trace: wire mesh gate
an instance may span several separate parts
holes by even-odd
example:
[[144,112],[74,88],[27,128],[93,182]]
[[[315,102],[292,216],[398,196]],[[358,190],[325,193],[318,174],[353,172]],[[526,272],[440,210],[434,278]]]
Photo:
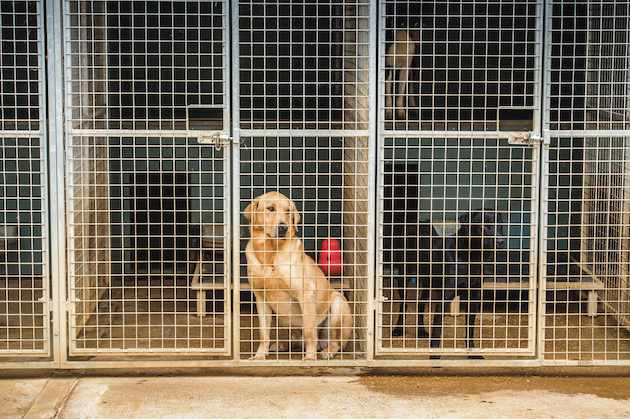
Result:
[[43,5],[41,1],[1,1],[0,6],[1,19],[0,46],[0,98],[2,105],[0,116],[0,339],[0,357],[16,360],[26,356],[32,359],[49,357],[51,352],[50,315],[50,288],[48,264],[48,188],[45,100]]
[[226,206],[229,150],[220,143],[219,134],[228,128],[228,2],[160,2],[66,1],[65,6],[66,119],[67,145],[69,339],[70,355],[127,354],[227,354],[231,353],[229,273],[229,205]]
[[467,355],[471,357],[534,356],[536,336],[536,273],[537,221],[536,216],[539,154],[533,138],[540,133],[539,123],[541,90],[542,2],[471,3],[467,2],[385,2],[381,5],[380,86],[385,95],[379,95],[379,234],[376,344],[377,354],[414,356]]
[[[68,330],[68,342],[59,343],[69,356],[68,365],[88,359],[146,359],[190,359],[217,363],[288,365],[303,364],[308,356],[294,313],[267,326],[272,342],[262,362],[257,354],[262,339],[258,297],[268,291],[249,282],[246,249],[252,223],[244,213],[260,194],[278,190],[295,203],[298,236],[308,256],[327,273],[323,287],[333,302],[319,314],[327,318],[342,301],[351,318],[343,349],[333,359],[317,361],[326,365],[436,365],[429,357],[441,356],[449,362],[465,356],[500,360],[506,364],[628,364],[629,186],[629,2],[621,1],[412,2],[408,1],[172,1],[65,1],[63,5],[65,132],[66,171],[64,175],[67,200],[67,282],[51,284],[67,288],[68,325],[60,314],[56,321]],[[34,1],[2,1],[3,201],[5,286],[2,356],[50,356],[47,185],[42,3]],[[326,268],[325,259],[338,242],[343,265]],[[469,314],[476,314],[472,328],[466,323]]]
[[[628,289],[630,221],[629,193],[630,75],[630,28],[628,22],[630,3],[626,1],[598,2],[573,2],[555,1],[547,6],[548,43],[546,73],[546,134],[549,147],[545,149],[545,175],[543,216],[542,279],[543,328],[540,337],[540,347],[544,364],[586,364],[627,363],[630,358],[630,335],[628,331]],[[578,304],[583,297],[588,304]]]
[[[371,316],[369,311],[372,270],[369,261],[373,251],[371,237],[373,200],[371,195],[373,135],[371,130],[374,62],[371,52],[374,45],[372,3],[367,1],[331,2],[311,2],[241,1],[235,9],[239,25],[234,37],[238,41],[239,57],[234,62],[239,79],[234,81],[240,94],[235,97],[235,135],[241,146],[233,167],[238,168],[239,184],[235,191],[235,206],[242,214],[259,195],[276,190],[294,202],[299,221],[297,234],[312,262],[301,262],[289,270],[288,286],[300,307],[317,304],[318,335],[334,333],[331,317],[334,310],[329,298],[340,298],[351,314],[342,328],[341,350],[335,359],[323,361],[329,364],[353,364],[367,359],[371,349]],[[245,243],[254,239],[259,217],[255,214],[250,220],[240,218],[240,246],[235,246],[234,260],[239,261],[235,274],[236,290],[250,290],[256,296],[237,293],[238,322],[235,332],[239,360],[255,359],[251,362],[260,362],[261,352],[271,364],[300,363],[308,356],[308,340],[304,329],[305,348],[302,344],[299,309],[283,309],[277,296],[286,288],[282,285],[269,285],[274,278],[267,278],[266,285],[252,281],[252,261],[245,258]],[[325,243],[335,243],[345,259],[337,272],[329,271],[312,286],[314,265],[323,255]],[[268,326],[273,342],[281,342],[271,348],[261,343],[261,326],[265,325],[261,300],[268,301],[268,307],[282,315]],[[267,258],[264,250],[254,250],[262,259]],[[318,293],[314,301],[307,296],[314,289]],[[282,344],[289,351],[277,351]]]

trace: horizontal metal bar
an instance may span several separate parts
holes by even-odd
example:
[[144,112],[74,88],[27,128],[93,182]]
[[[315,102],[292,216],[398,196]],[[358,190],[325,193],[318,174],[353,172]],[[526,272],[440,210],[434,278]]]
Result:
[[294,130],[290,129],[281,129],[277,130],[273,129],[247,129],[245,130],[240,130],[240,137],[367,137],[371,134],[369,130],[345,130],[341,129],[337,130],[298,129]]
[[630,137],[630,130],[545,130],[544,133],[550,137],[616,137]]
[[196,137],[205,132],[206,131],[188,130],[154,130],[150,129],[144,130],[128,129],[130,130],[120,129],[68,129],[67,134],[74,136],[83,136],[106,137],[183,137]]
[[41,136],[43,135],[43,131],[39,130],[37,131],[25,130],[0,130],[0,138],[24,137],[34,137]]
[[151,356],[155,355],[164,356],[169,356],[173,355],[189,357],[194,356],[201,356],[205,355],[212,356],[225,356],[229,351],[229,349],[221,348],[209,348],[205,349],[189,348],[182,348],[169,350],[157,349],[114,349],[92,350],[84,350],[73,348],[72,353],[75,356],[98,356],[107,355],[116,356],[116,354],[127,356]]
[[386,130],[381,132],[381,136],[385,138],[411,138],[415,137],[428,138],[482,138],[487,139],[502,138],[506,138],[520,134],[522,134],[522,131],[469,131],[455,130],[451,131],[445,130]]
[[[483,354],[488,356],[497,355],[501,356],[506,355],[518,357],[530,357],[535,355],[535,351],[533,347],[528,347],[523,349],[515,348],[475,348],[474,350],[460,349],[445,349],[441,348],[431,349],[385,348],[379,348],[379,354],[395,354],[405,356],[427,356],[431,355],[452,356],[475,355]],[[533,341],[533,337],[532,339],[521,339],[524,340]],[[385,340],[383,337],[381,340]]]
[[[399,367],[463,368],[494,367],[509,367],[514,368],[523,367],[560,366],[585,365],[576,363],[567,364],[557,363],[552,365],[547,362],[542,363],[536,360],[433,360],[399,359],[395,360],[375,359],[376,360],[322,361],[305,361],[301,362],[289,361],[282,361],[272,362],[268,361],[230,360],[145,360],[83,361],[71,361],[65,362],[60,365],[51,361],[47,362],[30,362],[0,363],[0,368],[8,370],[25,369],[49,369],[53,368],[74,369],[153,368],[226,368],[247,367],[256,368],[262,371],[270,367],[325,368],[333,367],[340,368],[359,368],[363,367],[376,368]],[[590,366],[611,366],[603,362],[593,362]],[[630,365],[630,363],[620,365],[622,366]]]
[[10,362],[0,363],[0,368],[5,369],[46,369],[51,368],[78,369],[125,368],[169,368],[167,367],[182,368],[217,367],[237,367],[236,361],[232,360],[160,360],[130,360],[96,361],[90,360],[88,361],[68,361],[60,364],[53,362]]
[[[298,129],[294,130],[288,129],[249,129],[245,130],[240,130],[240,137],[366,137],[370,135],[370,130],[345,130],[341,129],[337,130]],[[142,137],[197,137],[207,131],[189,130],[143,130],[131,129],[127,130],[123,129],[70,129],[67,134],[74,136],[88,136],[111,137],[115,136]]]
[[630,361],[624,360],[617,360],[613,362],[609,360],[539,360],[535,359],[475,360],[441,360],[395,359],[352,360],[342,361],[338,360],[298,361],[256,361],[227,359],[223,360],[121,360],[110,361],[68,361],[60,365],[53,361],[15,362],[0,362],[0,369],[50,369],[54,368],[77,369],[134,368],[161,368],[242,367],[266,368],[271,367],[308,367],[312,368],[333,367],[368,367],[372,368],[397,367],[452,367],[456,368],[477,367],[508,367],[512,368],[525,367],[537,367],[541,368],[550,367],[576,366],[585,367],[609,367],[613,366],[630,367]]
[[565,366],[576,366],[583,367],[587,366],[596,367],[604,367],[619,366],[623,367],[630,366],[630,360],[553,360],[543,359],[540,364],[541,367],[547,367],[556,366],[560,367]]

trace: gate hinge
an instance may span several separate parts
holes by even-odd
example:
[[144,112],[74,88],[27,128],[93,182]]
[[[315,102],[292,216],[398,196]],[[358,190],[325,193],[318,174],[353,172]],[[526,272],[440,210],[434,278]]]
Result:
[[513,145],[517,145],[528,146],[540,144],[543,142],[543,137],[539,135],[532,132],[517,132],[508,134],[508,143]]
[[197,134],[198,142],[201,144],[207,144],[214,145],[218,149],[230,144],[233,138],[227,132],[217,131],[213,131],[211,132],[198,132]]

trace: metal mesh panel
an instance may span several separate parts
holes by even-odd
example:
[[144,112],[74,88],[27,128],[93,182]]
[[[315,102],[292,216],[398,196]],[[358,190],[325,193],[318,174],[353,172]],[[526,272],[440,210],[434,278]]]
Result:
[[541,51],[542,1],[469,2],[465,1],[411,1],[385,0],[381,6],[381,32],[380,57],[384,70],[380,77],[380,119],[387,130],[531,131],[535,129],[539,116]]
[[461,355],[476,357],[534,356],[535,351],[536,253],[536,217],[532,216],[538,205],[536,188],[539,152],[534,148],[513,147],[505,137],[514,138],[517,132],[539,132],[543,1],[474,2],[394,1],[381,2],[379,45],[379,188],[376,338],[376,354],[392,359],[394,355],[424,356]]
[[368,49],[368,30],[369,2],[365,0],[317,2],[303,1],[240,1],[238,6],[239,22],[239,107],[240,128],[248,129],[366,129],[368,105],[362,98],[367,96],[369,80],[367,76],[367,55],[364,50]]
[[[323,252],[323,241],[331,239],[338,241],[343,265],[342,272],[328,274],[321,284],[328,284],[346,297],[351,312],[351,327],[343,326],[350,333],[343,343],[343,348],[335,358],[336,362],[365,358],[367,347],[367,331],[366,306],[369,293],[367,287],[368,237],[368,167],[366,139],[329,137],[279,138],[257,137],[242,139],[240,189],[241,214],[258,196],[271,191],[278,191],[294,202],[299,215],[298,234],[307,255],[319,263]],[[246,359],[255,355],[261,338],[258,311],[258,297],[266,298],[275,313],[278,298],[272,293],[285,290],[285,282],[264,289],[248,282],[248,261],[245,255],[245,245],[251,240],[250,225],[259,225],[260,221],[241,219],[241,258],[240,267],[241,289],[257,293],[256,297],[241,293],[240,336],[240,357]],[[287,343],[295,348],[289,352],[270,352],[267,356],[268,361],[279,362],[290,360],[301,362],[306,353],[301,344],[302,314],[299,310],[288,317],[295,323],[291,326],[274,320],[271,327],[272,342]],[[312,269],[307,262],[299,262],[294,255],[287,270],[292,273],[285,280],[294,287],[295,305],[313,288],[302,284],[304,275],[311,280],[316,273],[303,274],[302,270]],[[319,324],[319,330],[332,332],[332,325]],[[327,305],[327,300],[314,300],[321,305]],[[261,249],[259,256],[264,259],[266,252]]]
[[[371,2],[363,0],[323,2],[297,1],[238,2],[239,39],[239,121],[235,124],[240,127],[240,168],[239,209],[241,214],[260,194],[277,190],[293,201],[300,216],[297,234],[308,256],[318,263],[325,242],[334,239],[339,245],[343,266],[340,273],[320,275],[310,262],[295,262],[288,271],[286,281],[294,287],[293,304],[299,305],[314,287],[300,272],[304,269],[319,278],[315,287],[321,287],[315,298],[318,309],[318,341],[324,344],[317,350],[317,358],[327,358],[325,345],[334,353],[325,363],[347,363],[366,358],[369,351],[369,241],[370,174],[369,131],[371,95],[370,48]],[[308,314],[299,309],[279,319],[277,315],[278,284],[264,291],[249,278],[245,247],[251,239],[249,222],[241,216],[240,272],[241,298],[238,334],[240,339],[239,357],[242,361],[255,356],[264,333],[259,322],[262,299],[267,298],[275,315],[270,327],[271,341],[291,350],[271,352],[265,356],[270,364],[299,363],[313,356],[302,342],[309,332],[299,324]],[[331,343],[339,330],[343,336],[340,351],[332,350]],[[334,327],[337,309],[344,313],[342,327]]]
[[83,128],[153,130],[222,129],[224,125],[227,87],[226,83],[227,55],[226,42],[227,14],[225,1],[66,1],[66,63],[71,85],[68,109],[71,125],[74,129]]
[[[377,353],[486,355],[533,354],[535,338],[535,241],[531,239],[537,223],[531,212],[535,210],[536,154],[533,149],[509,146],[506,141],[489,138],[451,138],[445,139],[385,138],[382,147],[379,220],[379,275],[377,287]],[[472,333],[475,348],[466,348],[467,318],[459,313],[460,304],[464,314],[471,313],[477,316]],[[441,329],[437,315],[446,314]]]
[[629,130],[630,113],[628,113],[630,77],[628,62],[630,55],[630,28],[629,23],[630,3],[626,1],[554,1],[550,3],[550,16],[548,20],[550,37],[548,115],[550,130]]
[[43,117],[41,97],[43,90],[42,78],[43,79],[41,58],[42,50],[41,4],[37,1],[1,1],[0,6],[2,31],[0,35],[2,63],[2,69],[0,73],[0,93],[2,100],[2,110],[0,114],[0,130],[24,130],[37,131],[40,126],[40,121]]
[[546,360],[557,363],[619,361],[630,359],[629,305],[630,295],[628,280],[630,269],[630,208],[628,204],[630,196],[630,170],[629,141],[627,137],[564,137],[553,138],[549,153],[549,185],[547,211],[547,243],[545,253],[547,283],[545,325],[542,351]]
[[629,179],[628,103],[630,43],[628,23],[630,16],[630,3],[626,1],[597,1],[571,2],[555,1],[549,3],[548,16],[550,46],[548,50],[548,112],[546,124],[552,130],[548,158],[547,202],[545,208],[545,242],[541,256],[544,263],[543,272],[547,279],[543,293],[544,327],[541,342],[541,350],[546,364],[602,364],[627,363],[630,356],[628,325],[629,219],[628,195]]
[[229,284],[224,275],[227,249],[226,210],[223,202],[225,171],[222,150],[196,144],[194,139],[163,137],[96,137],[74,136],[69,158],[68,191],[73,204],[68,219],[72,353],[135,352],[225,352],[229,350],[227,330],[229,326]]
[[64,8],[66,86],[68,226],[68,258],[71,355],[93,353],[230,354],[230,291],[227,217],[228,153],[222,145],[198,145],[203,136],[229,128],[228,101],[228,4],[224,1],[65,1]]
[[49,281],[48,270],[46,150],[43,131],[44,106],[43,85],[43,56],[42,3],[35,1],[0,1],[0,36],[0,101],[2,105],[0,118],[0,356],[46,356],[50,351]]

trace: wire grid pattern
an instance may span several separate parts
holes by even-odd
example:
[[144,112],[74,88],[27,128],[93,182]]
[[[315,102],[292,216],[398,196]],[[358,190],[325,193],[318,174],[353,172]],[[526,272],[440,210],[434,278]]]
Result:
[[227,14],[225,1],[65,1],[66,61],[68,79],[67,110],[70,127],[77,129],[184,130],[204,126],[210,129],[222,129],[227,106],[226,95],[228,91],[226,80],[228,66],[226,43]]
[[239,36],[239,75],[240,81],[238,94],[240,126],[242,130],[257,129],[280,130],[284,129],[353,130],[366,129],[365,124],[369,106],[365,99],[369,91],[369,79],[367,73],[370,0],[320,1],[239,1],[238,8]]
[[43,89],[43,78],[41,57],[42,49],[41,2],[37,1],[0,1],[1,25],[2,30],[0,34],[2,67],[0,74],[0,96],[2,100],[2,110],[0,114],[0,130],[9,131],[21,130],[34,131],[39,130],[43,104],[40,99]]
[[[352,318],[348,337],[341,352],[332,360],[320,362],[340,362],[366,358],[368,329],[366,304],[369,294],[367,286],[368,241],[368,154],[367,139],[350,137],[253,137],[241,139],[240,162],[240,214],[259,196],[267,192],[278,191],[293,201],[300,216],[297,235],[302,242],[307,255],[317,262],[322,256],[323,240],[336,239],[340,245],[343,268],[341,275],[330,275],[326,277],[328,284],[344,295],[348,302]],[[267,364],[287,362],[301,363],[307,353],[300,343],[302,313],[298,308],[289,318],[293,324],[290,328],[274,320],[271,327],[271,342],[293,347],[291,351],[270,352],[267,356]],[[240,358],[245,361],[256,353],[261,337],[255,296],[241,292],[240,309]],[[241,216],[240,288],[266,295],[275,311],[278,307],[273,285],[267,289],[254,288],[248,281],[248,270],[245,249],[250,237],[250,223]],[[300,280],[302,270],[309,271],[294,257],[289,270],[294,278],[283,278],[296,288],[292,298],[308,295],[309,288],[294,285]],[[331,324],[320,324],[318,330],[332,332]],[[329,307],[323,297],[316,297],[319,307]]]
[[50,319],[48,306],[49,289],[47,237],[46,148],[42,132],[44,113],[43,78],[43,54],[42,3],[37,1],[1,1],[0,6],[0,57],[2,64],[0,71],[0,100],[2,104],[0,115],[0,290],[0,356],[46,356],[50,353],[49,332]]
[[[171,137],[98,137],[74,136],[69,151],[68,193],[72,203],[68,217],[70,336],[72,354],[119,352],[158,353],[226,353],[229,349],[229,284],[225,277],[227,234],[224,202],[226,169],[222,150],[197,144],[195,139]],[[190,284],[194,276],[204,286],[205,306],[199,309]],[[210,253],[202,259],[200,252]],[[202,310],[203,317],[194,316]]]
[[542,24],[542,1],[471,2],[467,1],[414,1],[386,0],[381,3],[380,60],[380,77],[379,116],[385,130],[419,131],[533,131],[539,115]]
[[553,1],[548,6],[549,47],[547,52],[548,110],[545,124],[550,130],[550,146],[546,154],[548,181],[546,193],[542,274],[547,278],[543,290],[543,332],[540,337],[544,364],[624,364],[630,359],[628,288],[630,221],[628,198],[630,168],[628,111],[630,43],[628,23],[630,16],[630,3],[626,1],[595,1],[573,2]]
[[630,283],[630,153],[630,137],[576,137],[553,137],[549,150],[549,184],[546,214],[547,223],[544,253],[546,283],[544,325],[542,353],[546,362],[563,364],[578,363],[628,362],[630,358]]
[[[536,265],[534,232],[537,225],[531,211],[536,207],[537,155],[534,149],[510,146],[505,139],[483,138],[468,139],[464,138],[385,138],[381,147],[379,193],[379,255],[377,293],[377,354],[446,354],[533,355],[535,340]],[[475,349],[466,349],[466,316],[449,317],[449,313],[459,313],[459,300],[452,302],[441,294],[454,287],[447,282],[449,262],[442,249],[459,249],[458,257],[468,256],[461,251],[476,245],[450,247],[449,237],[460,239],[474,236],[475,212],[482,209],[495,214],[495,218],[484,218],[482,223],[498,227],[478,233],[491,242],[476,260],[471,252],[468,259],[459,259],[459,265],[466,265],[466,273],[458,271],[459,282],[454,286],[458,293],[470,292],[470,299],[464,294],[461,300],[462,314],[472,310],[468,304],[474,300],[474,290],[482,289],[474,332]],[[437,309],[431,308],[435,303],[452,304],[447,312],[438,347],[429,348],[429,338],[422,333],[435,331],[435,322],[431,319]],[[468,281],[468,277],[482,277],[481,283]]]
[[[216,254],[218,243],[226,234],[216,229],[223,225],[210,222],[209,258],[203,257],[205,264],[196,263],[203,259],[194,252],[203,241],[203,223],[190,222],[192,244],[186,244],[193,255],[184,257],[190,266],[187,273],[175,262],[171,274],[168,260],[164,260],[164,238],[169,234],[160,233],[161,242],[158,249],[137,248],[144,237],[135,234],[125,239],[113,235],[116,229],[135,228],[145,221],[135,221],[129,224],[121,214],[116,226],[109,219],[126,211],[109,206],[109,201],[119,199],[121,208],[128,204],[131,213],[150,213],[136,210],[137,201],[146,201],[149,209],[150,192],[145,196],[134,187],[112,183],[118,173],[122,179],[140,179],[140,188],[146,186],[148,192],[152,184],[147,170],[134,168],[130,177],[110,164],[127,159],[117,157],[109,158],[110,151],[124,148],[116,142],[138,141],[141,148],[153,138],[133,135],[124,138],[104,131],[100,134],[81,134],[77,130],[102,129],[182,129],[191,127],[191,120],[204,113],[204,105],[209,109],[225,106],[221,99],[212,98],[213,92],[225,92],[225,73],[218,79],[221,85],[200,85],[205,69],[189,79],[194,87],[183,89],[175,75],[183,67],[190,66],[196,72],[197,64],[186,61],[196,54],[181,53],[181,40],[185,46],[205,43],[194,38],[213,25],[194,22],[204,14],[190,18],[187,11],[211,7],[225,20],[224,2],[138,2],[66,1],[66,51],[68,128],[76,134],[70,136],[68,180],[71,193],[69,222],[73,223],[68,246],[75,246],[69,254],[71,278],[70,282],[72,351],[76,354],[112,352],[191,352],[187,347],[196,347],[197,341],[192,338],[178,338],[189,333],[187,324],[181,334],[175,327],[175,339],[167,338],[164,323],[177,323],[168,319],[164,296],[169,302],[171,289],[184,293],[183,286],[165,284],[171,275],[176,285],[178,276],[201,277],[198,281],[222,288],[221,256]],[[546,109],[545,127],[554,130],[575,130],[553,137],[548,159],[550,176],[543,234],[549,235],[543,245],[543,277],[552,279],[543,285],[543,307],[550,310],[541,316],[545,326],[541,339],[546,363],[597,362],[619,362],[627,359],[625,320],[627,316],[627,261],[628,211],[625,205],[628,181],[627,156],[622,156],[627,145],[627,133],[614,136],[603,134],[604,130],[627,130],[628,63],[628,1],[594,1],[584,2],[548,1],[549,46],[547,56],[550,67],[546,74]],[[395,165],[388,167],[389,161],[379,163],[382,175],[379,185],[382,224],[378,231],[383,240],[378,240],[379,254],[377,298],[388,297],[378,304],[377,329],[377,346],[379,351],[406,351],[412,354],[429,353],[424,343],[413,337],[418,313],[410,311],[404,320],[410,324],[402,343],[387,343],[387,334],[399,312],[395,305],[387,307],[401,287],[391,286],[398,277],[394,265],[385,259],[395,257],[394,243],[396,222],[389,221],[387,213],[388,204],[395,208],[395,199],[389,199],[388,190],[399,185],[396,178],[409,187],[423,163],[413,153],[422,153],[426,147],[420,143],[426,140],[429,151],[436,144],[439,151],[442,141],[454,141],[453,146],[457,148],[479,139],[466,139],[463,131],[529,130],[537,124],[539,73],[541,52],[532,40],[540,41],[542,1],[502,2],[498,3],[472,2],[416,2],[384,1],[382,6],[385,11],[381,21],[379,87],[381,92],[387,92],[386,51],[395,38],[395,30],[406,24],[411,32],[418,18],[418,33],[421,45],[416,45],[410,73],[409,97],[405,98],[406,113],[403,117],[397,116],[395,99],[387,106],[387,94],[379,98],[380,125],[391,133],[390,138],[381,136],[385,148],[395,150],[405,149],[412,158],[400,157],[406,161],[401,179]],[[288,172],[264,172],[262,184],[258,172],[249,170],[275,164],[273,156],[256,159],[247,153],[274,153],[281,148],[273,142],[284,140],[277,136],[262,137],[262,129],[345,129],[364,128],[367,122],[369,81],[364,70],[369,46],[367,41],[369,2],[356,1],[321,3],[293,2],[291,9],[292,18],[264,18],[268,10],[286,10],[286,2],[240,2],[238,11],[242,14],[243,36],[239,41],[239,48],[251,48],[251,54],[243,56],[240,70],[238,126],[245,129],[259,129],[259,138],[251,131],[242,141],[246,148],[239,152],[243,155],[240,197],[241,211],[257,194],[270,190],[281,190],[297,202],[300,212],[304,209],[311,229],[300,233],[308,253],[314,256],[320,240],[337,234],[336,224],[318,218],[319,210],[311,210],[309,206],[319,204],[319,199],[307,200],[301,196],[309,191],[331,188],[301,184],[306,177],[299,167],[300,162],[292,162]],[[501,181],[492,179],[493,168],[489,168],[490,178],[480,181],[484,187],[481,195],[458,196],[459,190],[476,189],[475,173],[459,168],[459,162],[469,160],[472,166],[478,161],[468,157],[456,158],[457,194],[451,196],[451,183],[439,180],[454,175],[437,165],[437,184],[428,196],[430,211],[404,208],[405,221],[403,237],[407,238],[407,224],[420,225],[415,221],[407,222],[409,214],[422,218],[440,214],[442,219],[455,219],[463,212],[475,209],[477,203],[489,202],[503,214],[504,230],[508,236],[508,250],[496,251],[487,275],[491,280],[491,301],[505,306],[517,315],[516,323],[510,323],[508,314],[504,326],[499,318],[500,309],[493,305],[490,316],[482,315],[482,329],[486,317],[491,335],[475,330],[480,353],[524,353],[531,350],[531,343],[518,343],[533,339],[533,281],[523,279],[535,272],[533,250],[536,246],[529,237],[535,228],[535,221],[527,217],[538,207],[533,197],[524,198],[521,207],[512,205],[513,200],[520,202],[520,193],[526,194],[525,180],[519,179],[519,161],[529,159],[511,155],[507,160],[517,163],[513,174],[506,177],[496,169]],[[365,357],[368,331],[365,325],[368,296],[364,267],[369,261],[368,251],[354,252],[352,246],[365,246],[368,226],[363,220],[365,198],[348,200],[346,196],[360,196],[369,188],[365,140],[360,137],[335,137],[326,133],[322,138],[342,142],[344,146],[342,177],[345,185],[343,205],[357,204],[356,208],[328,209],[323,212],[324,219],[342,214],[342,240],[346,265],[344,276],[355,280],[354,284],[341,281],[352,306],[355,322],[352,343],[338,358],[351,360]],[[253,311],[254,301],[242,294],[239,298],[243,310],[238,320],[241,347],[236,349],[242,359],[253,355],[257,341],[256,317]],[[110,338],[116,327],[102,326],[114,316],[121,303],[130,307],[128,319],[132,319],[132,328],[122,330],[122,339]],[[600,314],[589,324],[587,315],[592,305],[577,304],[573,296],[583,291],[598,297]],[[464,345],[459,333],[457,338],[447,337],[445,328],[440,350],[430,354],[450,353],[460,354]],[[142,280],[146,276],[146,285],[132,285],[128,299],[107,295],[117,290],[106,283],[120,280],[120,293],[124,292],[126,278],[133,277]],[[429,139],[419,139],[414,130],[451,130],[457,136],[447,140],[434,135]],[[480,134],[486,150],[498,150],[497,164],[504,160],[506,147],[492,143],[493,139]],[[4,130],[16,130],[27,125],[13,123],[10,105],[8,113],[3,113]],[[286,359],[301,360],[304,354],[298,350],[288,354],[276,354],[269,356],[279,363]],[[323,185],[337,175],[337,170],[322,168],[317,180]],[[221,312],[220,303],[226,299],[219,293],[209,297],[212,314]],[[221,337],[207,339],[220,344],[209,343],[198,351],[221,351]],[[170,176],[167,169],[160,173],[160,181],[175,191],[180,183],[164,181],[164,176]],[[151,35],[154,11],[159,9],[158,36]],[[161,265],[158,270],[152,263],[151,250],[161,252]],[[135,326],[140,322],[141,312],[153,313],[147,318],[151,328]],[[572,291],[567,287],[566,293],[560,289],[564,278],[566,283],[577,282],[581,285]],[[3,11],[8,7],[34,4],[39,2],[2,2]],[[190,36],[186,31],[183,41],[180,23],[183,19],[195,35]],[[508,189],[509,184],[511,193],[500,198],[487,191]],[[287,36],[284,26],[289,21],[298,23],[289,30],[290,42],[283,41]],[[202,125],[219,119],[219,115],[209,111],[211,118],[201,118]],[[291,68],[288,74],[281,69],[282,59],[290,59]],[[28,121],[29,126],[36,130],[42,125],[37,121],[20,118],[20,122]],[[298,143],[309,138],[298,133],[288,141]],[[503,277],[516,288],[514,293],[507,284],[504,290],[500,285]],[[402,195],[419,202],[414,193],[408,189]],[[563,177],[566,172],[572,173],[569,185],[563,185]],[[191,116],[185,108],[194,109],[197,105],[203,110]],[[445,167],[451,163],[438,154],[429,160],[445,161]],[[163,278],[156,287],[148,286],[154,277]],[[215,40],[220,39],[223,52],[225,36],[213,39],[213,48],[219,44]],[[601,133],[587,135],[578,131],[598,129]],[[245,278],[245,262],[240,261],[241,278]],[[285,53],[297,44],[296,59],[292,60],[293,52]],[[150,162],[153,158],[138,157],[137,163]],[[220,316],[212,315],[207,321],[218,323]],[[225,61],[221,61],[213,73],[226,67]],[[216,337],[230,327],[214,329]],[[411,104],[412,97],[416,99],[417,117]],[[163,214],[179,212],[160,209],[154,212]],[[318,60],[314,61],[313,44],[317,47]],[[33,149],[44,146],[38,137]],[[120,192],[120,199],[112,197],[126,188],[130,195]],[[151,302],[163,306],[152,312]],[[171,70],[172,77],[166,79],[166,88],[162,80]],[[157,287],[157,299],[148,299]],[[412,303],[420,298],[407,296],[406,300]],[[299,41],[316,36],[317,42]],[[5,41],[3,37],[3,71],[5,60]],[[38,233],[33,233],[33,243],[39,242]],[[569,146],[578,150],[566,156]],[[310,147],[304,150],[305,155],[316,151]],[[14,99],[22,104],[23,96],[16,95]],[[247,236],[244,232],[240,243],[243,247]],[[163,196],[162,203],[171,200],[172,196]],[[197,321],[191,315],[183,323]],[[267,37],[265,43],[259,43],[260,35]],[[286,175],[290,183],[277,180]],[[47,281],[43,281],[42,290],[46,294]],[[415,13],[413,9],[417,5],[423,13]],[[148,63],[156,59],[161,60],[154,66]],[[36,72],[40,72],[42,63],[38,61]],[[173,180],[182,174],[174,170]],[[159,82],[158,92],[150,90]],[[387,118],[387,110],[392,110],[392,118]],[[322,145],[331,150],[338,145]],[[201,312],[189,307],[190,314]],[[344,37],[340,46],[335,39]],[[165,149],[172,148],[168,141],[164,145]],[[409,167],[418,162],[418,170]],[[484,292],[484,301],[488,301],[488,292]],[[520,282],[509,280],[521,276]],[[139,307],[148,300],[146,309]],[[44,308],[42,316],[47,316],[48,310]],[[130,12],[126,7],[139,7]],[[521,306],[514,310],[514,301]],[[139,51],[131,50],[137,43]],[[45,278],[46,263],[42,265]],[[558,171],[557,177],[552,176],[554,170]],[[464,331],[462,325],[454,329]],[[23,135],[31,141],[33,136]],[[468,26],[472,17],[473,27]],[[226,322],[230,315],[223,315]],[[137,22],[139,32],[134,31]],[[318,232],[321,226],[326,232]],[[29,341],[22,339],[20,345]],[[186,196],[195,195],[189,191]]]
[[628,110],[630,102],[630,1],[551,1],[548,8],[549,46],[549,78],[547,101],[547,120],[551,130],[630,130],[630,114]]
[[222,130],[226,127],[228,103],[227,1],[64,1],[67,144],[67,172],[70,215],[68,219],[70,327],[71,354],[104,353],[228,354],[230,350],[230,296],[226,253],[229,246],[226,222],[227,151],[220,147],[200,146],[197,142],[199,131]]
[[13,354],[46,354],[49,350],[49,321],[48,306],[49,284],[47,261],[47,250],[45,176],[45,162],[44,147],[40,136],[18,137],[5,137],[0,135],[0,231],[0,314],[0,355]]

